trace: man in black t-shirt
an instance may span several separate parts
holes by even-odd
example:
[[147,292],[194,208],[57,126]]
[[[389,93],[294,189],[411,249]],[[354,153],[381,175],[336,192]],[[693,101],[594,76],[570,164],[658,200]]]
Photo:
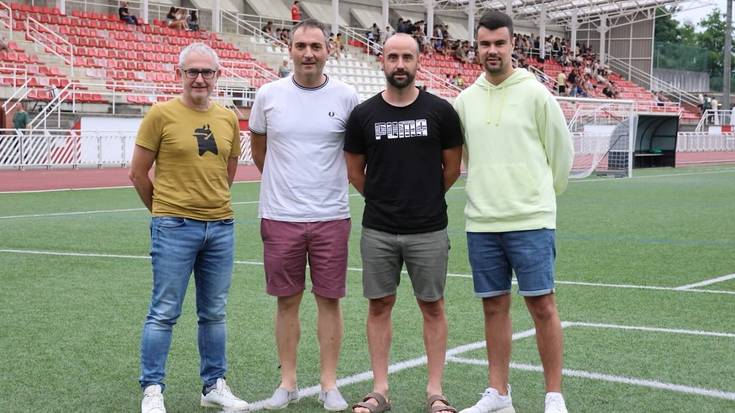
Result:
[[121,5],[118,10],[120,20],[121,20],[129,24],[139,25],[137,24],[139,24],[136,16],[130,14],[127,6],[127,2],[122,2]]
[[351,114],[346,127],[344,148],[350,182],[365,198],[361,244],[364,296],[369,299],[367,333],[374,378],[373,391],[353,407],[353,412],[383,412],[390,406],[388,395],[388,358],[391,341],[391,312],[394,305],[402,268],[405,261],[417,301],[422,314],[428,369],[427,398],[436,413],[456,413],[442,393],[442,378],[447,339],[447,325],[443,301],[449,246],[447,231],[447,206],[444,195],[460,175],[462,136],[459,118],[449,103],[416,87],[414,81],[418,67],[419,45],[410,35],[396,34],[388,39],[384,46],[383,68],[387,81],[386,90],[357,106]]

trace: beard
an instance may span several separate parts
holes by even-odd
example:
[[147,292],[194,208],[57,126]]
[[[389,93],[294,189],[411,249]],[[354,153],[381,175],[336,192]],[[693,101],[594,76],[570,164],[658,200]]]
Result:
[[483,67],[484,65],[485,70],[490,73],[495,74],[503,73],[505,69],[504,70],[505,65],[502,59],[498,58],[497,59],[498,63],[491,65],[489,61],[487,60],[485,61]]
[[[390,85],[396,88],[401,89],[405,88],[411,85],[415,78],[415,73],[411,73],[407,71],[402,72],[394,72],[390,74],[386,74],[386,79]],[[405,79],[401,80],[396,79],[395,75],[405,75]]]

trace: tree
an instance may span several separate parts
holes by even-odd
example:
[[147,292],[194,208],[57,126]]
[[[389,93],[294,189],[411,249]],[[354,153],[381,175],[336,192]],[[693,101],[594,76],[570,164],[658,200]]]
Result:
[[724,50],[725,28],[726,24],[724,20],[725,16],[720,13],[719,9],[714,9],[708,16],[701,20],[699,24],[703,31],[697,34],[697,42],[698,46],[707,50],[710,64],[711,90],[719,90],[722,85],[722,80],[724,61]]

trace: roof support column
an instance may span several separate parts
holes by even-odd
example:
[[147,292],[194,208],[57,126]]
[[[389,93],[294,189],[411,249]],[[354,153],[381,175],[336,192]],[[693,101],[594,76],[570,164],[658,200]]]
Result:
[[141,5],[140,16],[142,20],[145,24],[149,22],[149,0],[142,0]]
[[545,48],[546,28],[546,7],[545,2],[541,4],[539,27],[539,55],[541,59],[545,59],[545,52],[546,52]]
[[65,0],[57,0],[56,3],[56,7],[61,11],[59,12],[63,15],[66,15],[66,6],[65,8],[66,3]]
[[505,13],[512,18],[512,1],[514,0],[506,0],[506,11]]
[[607,60],[606,57],[606,33],[608,30],[608,24],[607,26],[608,17],[605,13],[600,18],[600,24],[597,30],[600,34],[600,38],[599,57],[600,63],[605,64]]
[[389,0],[382,0],[382,16],[383,20],[381,30],[390,25],[389,20]]
[[212,31],[217,33],[221,32],[221,0],[214,0],[212,10]]
[[468,7],[467,11],[468,15],[468,27],[469,39],[470,44],[473,44],[475,40],[475,20],[476,0],[468,0]]
[[433,37],[434,17],[434,6],[435,0],[425,0],[426,8],[426,13],[425,32],[426,36],[430,38]]
[[576,8],[571,11],[571,44],[567,46],[570,48],[573,57],[576,57],[577,29],[578,31],[579,23],[577,17],[578,13]]
[[332,0],[332,17],[331,32],[335,34],[339,33],[339,0]]

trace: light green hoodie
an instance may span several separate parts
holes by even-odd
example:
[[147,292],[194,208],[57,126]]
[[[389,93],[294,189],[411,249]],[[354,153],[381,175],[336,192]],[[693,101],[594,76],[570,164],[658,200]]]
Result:
[[505,232],[556,227],[556,196],[566,188],[573,159],[572,143],[561,108],[550,92],[525,69],[515,69],[512,75],[499,85],[490,83],[483,74],[468,88],[459,95],[454,104],[462,123],[465,135],[467,176],[466,230],[470,232]]

